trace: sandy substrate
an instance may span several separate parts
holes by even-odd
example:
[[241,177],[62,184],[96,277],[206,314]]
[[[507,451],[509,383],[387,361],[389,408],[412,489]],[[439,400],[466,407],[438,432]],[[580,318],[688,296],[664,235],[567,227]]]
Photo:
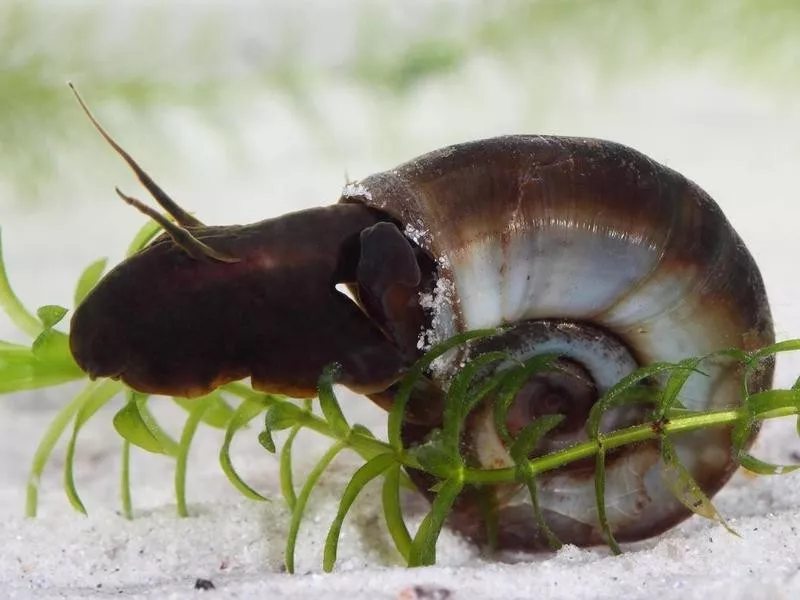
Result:
[[[338,460],[313,497],[298,546],[297,576],[280,572],[288,515],[278,493],[276,460],[259,448],[252,430],[241,435],[234,447],[234,461],[253,486],[276,499],[269,504],[242,500],[220,472],[216,460],[221,437],[203,430],[194,444],[189,476],[190,519],[177,518],[171,491],[173,467],[169,461],[137,452],[133,461],[135,520],[128,522],[118,515],[119,439],[111,427],[109,410],[80,437],[77,464],[78,487],[90,516],[73,513],[61,489],[63,447],[59,449],[42,482],[40,515],[35,521],[22,518],[27,471],[38,438],[70,390],[56,389],[0,399],[0,595],[4,598],[197,598],[196,578],[213,580],[215,598],[533,598],[800,598],[800,476],[758,478],[737,475],[715,501],[741,537],[732,536],[716,524],[695,518],[659,538],[629,548],[621,558],[606,551],[567,547],[555,555],[507,557],[507,562],[487,561],[461,539],[447,531],[440,540],[438,567],[404,570],[382,526],[378,492],[373,488],[359,500],[344,528],[336,573],[321,573],[322,543],[347,476],[358,463],[349,455]],[[229,122],[243,131],[245,149],[254,164],[244,169],[217,147],[200,120],[181,111],[165,109],[164,117],[177,141],[179,157],[159,171],[159,150],[116,111],[107,121],[168,189],[209,222],[249,221],[335,200],[346,170],[355,179],[447,143],[511,132],[555,133],[604,137],[630,144],[695,180],[717,199],[760,263],[771,299],[779,338],[800,337],[800,310],[796,272],[797,166],[800,162],[800,111],[779,91],[756,90],[717,78],[714,71],[644,73],[602,87],[578,67],[558,78],[555,101],[539,114],[529,106],[540,102],[534,89],[516,87],[514,74],[476,61],[460,79],[424,86],[391,114],[391,127],[370,96],[346,85],[319,90],[317,104],[325,107],[328,151],[321,151],[313,132],[300,123],[287,98],[265,95],[233,110]],[[12,280],[28,304],[68,303],[80,267],[104,253],[118,258],[142,219],[110,194],[114,182],[136,190],[126,171],[98,144],[75,159],[90,177],[69,179],[68,192],[35,214],[4,204],[2,215],[5,253]],[[787,463],[800,449],[793,422],[769,424],[756,449],[766,459]],[[365,400],[345,394],[349,415],[383,433],[383,415]],[[325,448],[324,440],[308,434],[296,469],[298,481]],[[781,358],[775,384],[789,386],[800,371],[798,359]],[[405,505],[412,523],[418,522],[426,506],[410,494]],[[156,409],[176,428],[182,414],[164,401]],[[3,320],[0,337],[20,339]]]

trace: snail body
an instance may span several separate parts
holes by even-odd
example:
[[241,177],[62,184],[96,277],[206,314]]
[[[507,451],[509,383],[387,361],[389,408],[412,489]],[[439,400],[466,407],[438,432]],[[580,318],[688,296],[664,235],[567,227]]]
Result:
[[[225,382],[249,376],[255,389],[301,396],[314,396],[316,380],[326,363],[341,364],[341,382],[388,408],[402,376],[430,343],[476,328],[505,326],[502,334],[455,349],[413,389],[403,434],[407,446],[420,443],[441,424],[442,399],[458,367],[481,353],[502,348],[519,361],[547,352],[558,355],[559,370],[535,375],[519,392],[508,412],[511,433],[543,414],[564,414],[565,420],[534,450],[540,454],[582,440],[588,410],[609,387],[642,365],[699,356],[732,346],[746,351],[773,342],[772,322],[760,273],[742,241],[709,196],[683,176],[624,146],[599,140],[535,136],[509,136],[450,146],[348,185],[336,205],[286,215],[247,226],[207,227],[177,211],[128,156],[120,151],[158,201],[177,218],[178,225],[163,221],[167,234],[117,267],[89,294],[73,315],[70,342],[75,361],[92,377],[114,377],[144,392],[192,396],[204,394]],[[608,455],[606,497],[611,527],[620,542],[658,534],[691,514],[665,487],[657,446],[643,444]],[[579,463],[536,478],[546,523],[563,542],[587,545],[603,543],[594,503],[593,470]],[[678,436],[674,442],[681,460],[706,493],[715,493],[734,472],[730,428]],[[491,491],[498,518],[500,547],[535,551],[548,545],[534,518],[528,495],[519,486],[499,486]],[[739,367],[721,358],[703,368],[708,377],[692,377],[680,397],[686,407],[710,409],[736,405],[742,398]],[[462,443],[472,463],[489,469],[513,464],[492,421],[490,399],[470,415]],[[466,489],[457,500],[449,524],[478,542],[487,541],[475,489]],[[609,410],[602,422],[603,431],[634,424],[644,419],[644,407]],[[748,380],[752,392],[769,387],[773,368],[767,363]],[[434,480],[413,470],[409,473],[425,494]],[[339,283],[351,287],[352,299],[335,289]]]

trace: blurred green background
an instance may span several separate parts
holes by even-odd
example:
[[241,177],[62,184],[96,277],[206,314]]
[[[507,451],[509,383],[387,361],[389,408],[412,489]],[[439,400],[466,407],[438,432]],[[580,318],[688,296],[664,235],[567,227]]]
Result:
[[[459,113],[463,105],[475,102],[464,94],[489,94],[485,87],[514,85],[512,106],[497,105],[498,112],[513,108],[513,118],[481,115],[498,130],[538,131],[551,124],[547,116],[561,108],[561,97],[582,89],[599,103],[619,81],[651,78],[667,72],[696,73],[710,68],[716,76],[756,88],[777,87],[796,93],[800,78],[800,3],[789,0],[593,0],[399,2],[355,0],[300,2],[268,0],[264,2],[38,1],[5,0],[0,7],[0,182],[4,191],[0,204],[45,202],[53,194],[47,183],[74,184],[75,172],[108,154],[88,137],[88,128],[63,84],[72,78],[109,125],[135,143],[141,137],[160,150],[152,160],[177,167],[187,146],[167,117],[179,117],[214,135],[205,141],[243,166],[265,165],[247,144],[247,112],[275,104],[301,130],[294,135],[314,138],[318,151],[329,157],[355,152],[359,137],[388,160],[394,148],[412,147],[419,133],[405,126],[408,112],[422,111],[431,98]],[[288,141],[277,135],[270,142],[278,147]]]

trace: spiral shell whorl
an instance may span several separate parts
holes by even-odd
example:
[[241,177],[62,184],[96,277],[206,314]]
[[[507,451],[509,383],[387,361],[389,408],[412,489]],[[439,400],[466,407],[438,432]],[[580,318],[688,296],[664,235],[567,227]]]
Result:
[[[600,140],[535,136],[510,136],[457,145],[432,152],[391,170],[366,178],[342,197],[343,202],[359,201],[388,213],[406,229],[407,234],[435,259],[445,295],[432,324],[435,337],[442,339],[462,331],[535,320],[556,319],[587,323],[609,331],[629,348],[640,365],[661,361],[673,362],[731,347],[750,350],[774,341],[771,317],[760,273],[744,244],[712,199],[691,181],[628,147]],[[657,450],[643,445],[636,454],[624,452],[610,468],[607,498],[619,539],[638,539],[662,531],[690,514],[663,488]],[[592,477],[567,470],[539,478],[542,503],[556,529],[576,544],[602,543],[593,512]],[[676,444],[680,456],[706,493],[714,494],[737,467],[730,455],[730,430],[721,429],[681,436]],[[740,403],[740,371],[722,360],[703,366],[709,377],[691,377],[680,398],[692,409],[712,409]],[[536,535],[520,525],[511,498],[505,525],[516,530],[508,543],[530,549],[537,547]],[[770,385],[772,369],[768,364],[750,381],[752,392]],[[463,499],[455,518],[469,534],[474,516]],[[464,357],[454,356],[456,366]]]

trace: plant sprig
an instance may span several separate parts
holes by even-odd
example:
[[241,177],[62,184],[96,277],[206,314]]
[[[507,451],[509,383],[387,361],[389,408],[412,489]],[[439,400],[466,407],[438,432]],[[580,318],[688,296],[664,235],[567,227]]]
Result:
[[[90,382],[54,416],[34,455],[27,488],[26,515],[36,516],[39,480],[58,440],[69,431],[63,488],[76,511],[88,512],[75,486],[74,463],[80,431],[85,424],[117,396],[127,398],[111,421],[123,440],[121,478],[122,515],[132,519],[134,513],[129,475],[132,446],[176,459],[174,486],[178,515],[190,516],[185,490],[189,449],[200,425],[225,431],[218,459],[224,473],[241,494],[258,502],[269,499],[239,476],[229,451],[234,437],[260,416],[263,425],[257,439],[268,452],[279,455],[281,492],[292,516],[284,554],[287,571],[294,571],[297,538],[310,497],[333,461],[347,450],[363,459],[346,486],[325,540],[323,566],[327,572],[335,567],[342,525],[358,497],[372,482],[382,479],[381,500],[387,529],[401,559],[409,566],[430,565],[436,561],[436,543],[457,498],[465,489],[502,484],[522,486],[529,494],[537,526],[554,549],[562,545],[545,520],[538,502],[537,476],[577,461],[595,459],[595,499],[599,523],[611,550],[620,552],[605,511],[605,458],[610,451],[649,440],[659,443],[666,487],[692,512],[729,526],[680,461],[673,440],[678,434],[716,427],[732,426],[733,455],[740,464],[758,474],[780,474],[799,469],[800,465],[773,465],[751,455],[747,449],[753,432],[762,420],[800,414],[800,378],[792,388],[749,393],[749,377],[762,361],[779,353],[800,350],[800,340],[787,340],[752,352],[730,349],[673,363],[656,363],[640,369],[619,381],[593,406],[586,423],[586,441],[530,459],[532,452],[547,433],[559,425],[563,415],[544,415],[512,435],[506,425],[506,415],[516,395],[534,373],[558,368],[554,355],[540,355],[518,364],[502,352],[490,352],[466,363],[455,376],[445,397],[441,425],[421,445],[406,447],[401,436],[405,413],[414,389],[435,359],[461,345],[499,333],[497,329],[464,332],[434,347],[412,366],[400,383],[387,422],[386,442],[361,425],[349,423],[334,390],[339,369],[332,364],[319,376],[318,407],[309,399],[299,401],[256,391],[241,383],[228,384],[197,400],[173,399],[188,414],[178,441],[169,436],[147,408],[151,398],[110,380]],[[0,250],[0,305],[16,326],[33,339],[30,347],[0,341],[0,393],[53,386],[85,378],[70,354],[67,335],[56,328],[68,311],[60,306],[45,306],[32,312],[25,308],[9,284]],[[691,375],[704,376],[702,364],[723,357],[743,366],[742,406],[706,411],[686,409],[680,401],[681,392]],[[463,450],[462,437],[468,417],[491,396],[495,402],[491,413],[500,436],[506,441],[512,467],[483,469]],[[411,469],[425,472],[437,479],[430,509],[413,534],[402,512],[401,489],[413,488],[406,471]],[[294,441],[304,428],[330,438],[334,441],[296,490],[293,469]],[[642,402],[650,409],[644,423],[610,431],[601,431],[602,415],[616,406]],[[74,296],[78,304],[102,277],[106,260],[91,263],[80,276]],[[128,253],[138,252],[160,231],[149,222],[137,235]],[[490,544],[498,532],[491,505],[483,510]],[[272,434],[288,429],[283,446],[279,449]],[[664,385],[650,385],[656,379]]]

